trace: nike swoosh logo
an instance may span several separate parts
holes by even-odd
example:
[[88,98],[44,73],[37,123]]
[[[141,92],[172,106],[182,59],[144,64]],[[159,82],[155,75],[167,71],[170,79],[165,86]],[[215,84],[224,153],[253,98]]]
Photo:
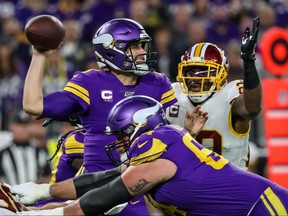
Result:
[[143,142],[145,143],[139,144],[138,143],[138,147],[139,149],[143,147],[148,141]]
[[74,78],[78,77],[78,74],[74,74],[76,75],[73,75],[73,79]]
[[133,205],[134,205],[140,202],[140,200],[135,201],[134,202],[132,201],[129,202]]

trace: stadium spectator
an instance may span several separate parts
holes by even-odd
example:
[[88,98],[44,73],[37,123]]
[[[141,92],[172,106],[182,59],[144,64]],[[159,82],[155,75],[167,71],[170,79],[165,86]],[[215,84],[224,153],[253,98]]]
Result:
[[192,10],[192,20],[200,21],[204,23],[205,23],[205,25],[209,22],[209,18],[211,10],[211,1],[209,0],[195,0],[193,1]]
[[[148,15],[148,3],[147,1],[137,0],[133,0],[130,2],[129,9],[129,17],[137,22],[143,26],[145,26],[146,19]],[[151,32],[147,32],[150,34],[151,34]]]
[[74,71],[81,71],[86,69],[86,65],[88,52],[87,50],[90,48],[87,43],[82,40],[81,39],[83,33],[83,29],[79,20],[75,19],[64,19],[63,23],[65,27],[65,37],[63,46],[61,48],[60,52],[60,56],[64,57],[66,61],[67,74],[69,79],[71,79]]
[[229,9],[228,5],[224,2],[220,1],[219,2],[215,2],[211,5],[211,9],[209,18],[209,22],[207,25],[207,41],[216,44],[220,47],[225,50],[227,49],[226,44],[231,40],[237,40],[241,39],[240,33],[238,28],[237,23],[230,19],[229,18],[229,12],[228,14]]
[[259,33],[259,38],[262,38],[263,33],[269,29],[270,28],[276,25],[276,15],[274,10],[270,5],[265,2],[259,2],[257,5],[256,11],[257,17],[258,15],[261,20],[261,30]]
[[83,38],[86,42],[90,42],[98,28],[104,23],[112,19],[117,18],[122,18],[127,17],[131,18],[128,12],[130,4],[130,1],[124,0],[103,0],[99,1],[97,0],[89,7],[85,7],[85,3],[89,5],[89,1],[85,2],[83,6],[85,8],[83,12],[83,16],[81,18],[84,27],[83,32]]
[[22,108],[21,104],[22,98],[23,87],[24,83],[20,75],[26,73],[27,68],[26,67],[21,60],[17,57],[15,48],[13,45],[13,39],[8,36],[2,35],[0,38],[0,105],[1,111],[0,116],[2,117],[0,125],[2,130],[8,130],[8,126],[14,117]]
[[11,40],[11,44],[15,53],[20,62],[21,60],[22,64],[26,67],[25,71],[20,73],[21,78],[23,81],[26,75],[27,69],[31,59],[30,46],[30,44],[29,46],[26,38],[25,38],[23,30],[20,24],[19,20],[14,17],[9,17],[3,20],[2,21],[2,36],[0,37],[9,37]]
[[281,27],[286,28],[288,27],[288,2],[284,0],[277,1],[271,0],[269,0],[268,3],[275,9],[276,21],[277,26]]
[[53,5],[54,6],[49,8],[49,12],[53,14],[61,20],[72,19],[74,19],[79,20],[83,14],[82,13],[81,8],[81,4],[79,0],[59,0]]
[[[188,43],[194,45],[194,44],[207,41],[206,30],[207,27],[205,22],[198,20],[196,20],[192,19],[189,24],[187,31],[188,39]],[[188,50],[188,47],[187,48]]]
[[158,62],[157,66],[156,71],[160,71],[158,72],[163,73],[171,80],[171,75],[169,66],[170,64],[170,60],[171,36],[171,32],[170,28],[165,25],[158,27],[153,36],[154,36],[153,39],[154,43],[153,44],[153,49],[157,52],[158,56]]
[[169,70],[171,75],[170,77],[172,82],[176,81],[178,63],[181,58],[182,53],[187,49],[188,45],[188,38],[187,31],[191,18],[192,11],[192,7],[189,3],[181,2],[170,7],[171,21],[170,19],[171,34],[171,38],[172,44],[171,42],[170,57],[170,68]]
[[153,32],[160,26],[165,25],[165,24],[170,18],[168,9],[169,5],[170,4],[166,4],[164,0],[148,0],[148,14],[146,18],[146,26],[148,26],[155,30]]
[[231,40],[227,44],[227,49],[226,51],[227,57],[229,61],[229,72],[227,78],[228,82],[235,80],[242,79],[243,79],[243,63],[241,58],[239,57],[241,53],[241,49],[239,45],[239,42]]
[[49,4],[48,0],[19,0],[16,7],[16,11],[15,15],[20,24],[21,29],[24,29],[25,24],[32,18],[35,16],[37,16],[43,14],[48,14],[49,7],[48,9]]

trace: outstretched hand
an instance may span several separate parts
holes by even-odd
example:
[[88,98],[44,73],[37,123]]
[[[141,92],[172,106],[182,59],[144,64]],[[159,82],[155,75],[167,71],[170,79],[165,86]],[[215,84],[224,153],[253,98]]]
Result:
[[241,53],[241,58],[244,60],[254,60],[256,59],[255,55],[255,51],[259,29],[260,23],[260,19],[259,17],[255,17],[253,23],[253,27],[252,32],[250,32],[250,28],[248,27],[245,28],[244,34],[242,38]]
[[184,126],[187,131],[194,137],[201,131],[205,124],[208,119],[208,112],[205,112],[201,110],[201,106],[197,105],[192,111],[186,110],[186,113],[184,122]]
[[52,198],[51,197],[49,193],[49,189],[50,185],[48,184],[37,184],[33,182],[27,182],[29,183],[25,183],[17,185],[12,186],[11,190],[12,194],[18,195],[19,196],[19,200],[22,204],[27,205],[31,205],[35,203],[36,201],[41,200]]

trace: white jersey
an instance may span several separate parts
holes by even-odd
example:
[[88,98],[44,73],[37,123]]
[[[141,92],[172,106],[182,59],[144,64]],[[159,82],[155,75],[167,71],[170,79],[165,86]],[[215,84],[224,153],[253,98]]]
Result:
[[[223,156],[238,167],[247,168],[248,164],[248,158],[249,148],[248,144],[250,128],[245,134],[240,134],[233,130],[231,119],[231,109],[233,101],[236,98],[243,92],[243,80],[236,80],[229,83],[201,105],[201,110],[208,112],[209,117],[202,131],[197,135],[196,140],[209,149]],[[172,84],[176,94],[178,101],[177,103],[167,108],[166,113],[167,118],[170,123],[179,125],[184,127],[184,122],[186,110],[187,109],[191,111],[195,106],[191,103],[186,94],[181,91],[178,82]]]

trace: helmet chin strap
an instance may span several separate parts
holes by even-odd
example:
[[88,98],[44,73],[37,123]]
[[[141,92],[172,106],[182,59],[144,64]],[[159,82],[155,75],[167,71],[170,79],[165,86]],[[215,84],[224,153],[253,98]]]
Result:
[[196,94],[190,95],[188,95],[189,99],[194,103],[201,103],[208,99],[212,94],[212,92],[210,92],[206,94],[202,94],[194,95]]
[[139,76],[145,75],[146,74],[150,72],[149,69],[148,65],[145,63],[141,63],[143,64],[139,64],[135,66],[132,67],[135,67],[133,71],[133,73]]
[[[211,97],[212,97],[213,94],[219,90],[214,90],[214,91],[204,94],[192,94],[188,95],[189,100],[194,103],[197,104],[203,103],[205,101]],[[223,84],[223,88],[227,83],[227,82]],[[213,86],[212,84],[211,89]]]
[[[129,156],[129,152],[127,151],[123,152],[125,153],[120,154],[120,161],[122,162],[124,162],[130,159],[127,157]],[[143,124],[141,123],[142,124],[138,124],[135,128],[133,132],[130,137],[130,138],[131,143],[135,135],[140,128]]]
[[[216,81],[215,83],[216,79],[213,77],[211,77],[209,81],[213,83],[210,88],[210,90],[212,92],[210,92],[203,94],[192,94],[188,95],[189,99],[194,103],[201,103],[205,101],[206,100],[211,97],[211,96],[215,91],[216,85]],[[212,89],[214,89],[214,91],[211,90]]]
[[123,63],[128,65],[126,66],[125,64],[124,67],[127,68],[127,72],[131,72],[138,76],[142,76],[150,72],[148,64],[146,63],[147,59],[146,53],[144,56],[144,62],[140,64],[136,64],[135,62],[137,58],[138,57],[142,55],[140,55],[136,56],[135,61],[130,55],[127,60]]

